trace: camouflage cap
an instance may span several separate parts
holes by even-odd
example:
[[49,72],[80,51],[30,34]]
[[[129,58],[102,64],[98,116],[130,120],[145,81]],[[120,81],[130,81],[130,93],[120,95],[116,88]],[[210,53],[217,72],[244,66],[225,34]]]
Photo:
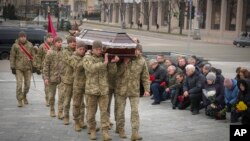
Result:
[[45,37],[47,38],[45,39],[49,38],[53,38],[53,37],[52,33],[47,33]]
[[18,37],[27,37],[26,33],[24,31],[20,31],[18,35]]
[[136,49],[140,50],[142,53],[142,45],[138,44],[136,45]]
[[92,48],[102,48],[102,42],[101,41],[97,41],[97,40],[93,42]]
[[53,43],[61,41],[62,43],[62,38],[60,37],[55,37],[53,42],[55,42]]
[[76,38],[73,36],[68,36],[67,38],[67,42],[68,44],[74,42],[76,42]]
[[86,44],[83,42],[81,41],[76,43],[76,47],[78,48],[82,47],[87,48]]

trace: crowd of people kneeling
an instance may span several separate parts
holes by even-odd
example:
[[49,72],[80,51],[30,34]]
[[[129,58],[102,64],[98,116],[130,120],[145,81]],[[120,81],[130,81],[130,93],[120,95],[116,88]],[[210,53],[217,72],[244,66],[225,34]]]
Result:
[[176,65],[173,60],[170,58],[165,59],[165,56],[160,54],[154,59],[149,60],[149,68],[151,85],[150,86],[153,101],[152,105],[157,105],[166,100],[170,99],[172,104],[172,109],[185,109],[190,106],[190,110],[193,116],[199,114],[199,110],[205,108],[205,114],[210,117],[218,120],[222,120],[226,119],[226,112],[231,113],[231,123],[238,122],[240,116],[242,124],[250,124],[250,109],[247,107],[250,107],[250,72],[245,68],[239,66],[236,70],[237,76],[232,79],[228,78],[224,78],[221,70],[213,67],[210,63],[206,62],[201,62],[197,57],[193,56],[187,59],[184,57],[177,57]]

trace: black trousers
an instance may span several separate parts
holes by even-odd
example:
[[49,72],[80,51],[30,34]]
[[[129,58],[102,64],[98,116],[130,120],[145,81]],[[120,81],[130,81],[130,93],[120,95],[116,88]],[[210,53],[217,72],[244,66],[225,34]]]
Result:
[[199,94],[190,94],[189,96],[191,104],[191,111],[199,111],[200,107],[200,103],[202,98],[202,94],[201,93]]

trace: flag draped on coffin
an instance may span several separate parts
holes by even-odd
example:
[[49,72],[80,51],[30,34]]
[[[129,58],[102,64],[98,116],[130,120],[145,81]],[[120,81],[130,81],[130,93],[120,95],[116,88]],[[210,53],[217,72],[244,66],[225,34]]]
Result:
[[54,27],[52,21],[50,13],[48,13],[48,33],[52,33],[53,37],[55,38],[57,35]]

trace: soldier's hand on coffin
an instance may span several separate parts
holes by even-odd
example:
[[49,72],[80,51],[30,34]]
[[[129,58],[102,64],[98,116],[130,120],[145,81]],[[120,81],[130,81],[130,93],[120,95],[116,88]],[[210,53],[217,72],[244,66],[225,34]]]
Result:
[[108,64],[108,53],[105,53],[104,58],[104,64]]
[[111,62],[115,63],[119,62],[120,58],[118,56],[114,56],[116,57],[112,58]]
[[128,63],[130,60],[130,58],[126,57],[124,59],[124,63],[127,64],[128,64]]

